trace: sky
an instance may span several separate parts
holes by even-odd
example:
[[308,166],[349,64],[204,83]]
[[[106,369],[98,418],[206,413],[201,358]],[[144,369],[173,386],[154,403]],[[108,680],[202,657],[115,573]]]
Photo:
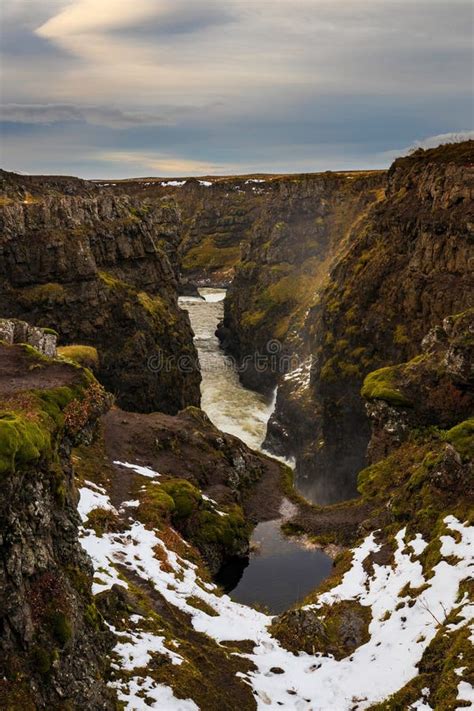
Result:
[[1,166],[18,172],[78,175],[87,178],[122,178],[132,176],[177,176],[266,172],[310,172],[324,170],[382,168],[415,145],[428,146],[473,135],[472,72],[472,6],[470,0],[158,0],[3,0],[1,12]]

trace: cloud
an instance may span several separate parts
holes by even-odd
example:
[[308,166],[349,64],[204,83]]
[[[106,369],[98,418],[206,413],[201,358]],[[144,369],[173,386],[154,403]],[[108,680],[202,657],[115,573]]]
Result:
[[449,143],[456,143],[470,140],[474,140],[474,130],[462,130],[464,131],[451,132],[439,134],[415,141],[410,145],[400,149],[396,149],[383,152],[380,156],[387,160],[391,161],[399,157],[406,156],[420,148],[425,149],[435,148],[441,145]]
[[203,175],[225,175],[238,171],[238,165],[236,164],[214,162],[196,159],[189,159],[161,153],[130,151],[99,152],[95,157],[104,165],[104,170],[106,164],[128,164],[131,171],[150,171],[154,174],[165,177]]
[[450,132],[433,136],[416,141],[407,149],[407,152],[413,151],[419,148],[427,149],[430,148],[434,148],[440,145],[448,143],[456,143],[474,139],[474,130],[465,130],[467,131]]
[[[325,168],[385,166],[397,152],[393,146],[408,147],[417,136],[442,134],[469,126],[473,111],[470,104],[471,64],[470,0],[284,0],[10,0],[2,7],[3,33],[8,39],[2,62],[2,85],[9,165],[31,172],[53,170],[78,172],[82,175],[157,172],[163,173],[264,170],[320,170]],[[175,161],[192,161],[181,169]]]
[[240,0],[228,0],[224,3],[213,0],[100,0],[74,0],[35,30],[38,35],[51,41],[81,60],[71,75],[76,91],[85,91],[145,100],[146,93],[156,92],[166,101],[175,102],[177,93],[208,101],[219,96],[241,102],[243,93],[291,89],[298,86],[342,92],[355,91],[374,93],[451,93],[461,86],[465,88],[470,76],[470,39],[469,23],[470,3],[466,0],[451,0],[449,7],[439,0],[386,0],[382,3],[378,0],[277,0],[251,3]]
[[140,112],[133,112],[123,111],[117,108],[94,106],[78,106],[70,104],[24,104],[8,103],[0,106],[0,121],[14,122],[26,124],[50,124],[62,122],[81,121],[95,125],[108,126],[116,128],[126,128],[143,125],[156,125],[166,123],[167,119],[162,116]]
[[217,0],[141,0],[130,2],[120,0],[103,0],[99,3],[95,0],[75,0],[37,28],[36,32],[39,36],[58,41],[67,41],[67,37],[127,30],[130,35],[138,33],[142,36],[153,34],[174,34],[196,32],[233,20],[232,4],[236,0],[231,0],[225,7]]
[[86,34],[92,32],[97,32],[129,25],[133,23],[144,22],[155,14],[153,0],[133,0],[133,2],[126,2],[119,0],[75,0],[50,18],[35,31],[38,35],[52,39],[58,39],[74,35]]

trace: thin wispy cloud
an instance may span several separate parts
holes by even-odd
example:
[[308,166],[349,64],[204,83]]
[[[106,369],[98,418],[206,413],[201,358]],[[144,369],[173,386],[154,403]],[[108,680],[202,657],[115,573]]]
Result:
[[90,124],[120,128],[127,128],[137,126],[146,126],[159,125],[171,120],[163,116],[148,114],[144,112],[134,112],[126,111],[116,108],[96,106],[77,106],[69,104],[22,104],[8,103],[0,106],[0,121],[11,122],[16,122],[24,124],[51,124],[63,122],[85,122]]
[[415,140],[411,145],[398,149],[384,152],[383,157],[390,161],[400,156],[405,156],[416,151],[418,149],[425,149],[435,148],[443,144],[458,143],[463,141],[474,140],[474,130],[466,130],[464,131],[450,132],[427,137],[419,140]]

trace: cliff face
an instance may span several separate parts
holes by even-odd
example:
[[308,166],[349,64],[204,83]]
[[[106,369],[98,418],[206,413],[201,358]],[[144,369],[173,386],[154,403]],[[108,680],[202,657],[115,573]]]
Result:
[[[266,202],[252,228],[248,244],[243,249],[242,258],[226,299],[224,324],[219,333],[227,349],[241,361],[248,358],[249,362],[241,374],[244,384],[257,389],[269,389],[275,386],[283,369],[281,357],[292,362],[301,350],[305,318],[308,311],[317,300],[332,260],[346,247],[350,230],[363,216],[371,204],[383,196],[384,173],[360,174],[329,174],[303,175],[273,182],[271,197]],[[257,351],[270,359],[272,367],[260,369],[253,357]]]
[[[3,173],[3,194],[0,219],[0,310],[3,315],[24,318],[36,325],[51,326],[57,331],[63,344],[80,343],[96,346],[100,357],[99,378],[124,407],[146,411],[161,409],[172,413],[190,404],[199,404],[199,374],[189,321],[177,304],[177,281],[168,253],[175,262],[180,222],[175,206],[166,198],[151,207],[125,197],[106,194],[95,185],[74,179],[30,178]],[[187,358],[188,368],[180,367],[179,358]],[[149,368],[149,359],[153,357],[154,368]]]
[[98,383],[81,369],[59,361],[47,359],[30,346],[2,345],[0,351],[0,472],[2,480],[2,495],[0,501],[0,706],[7,709],[48,708],[66,708],[71,701],[90,709],[111,709],[116,708],[103,680],[105,669],[104,655],[110,648],[109,634],[101,621],[91,594],[92,567],[78,540],[77,492],[74,485],[71,452],[73,444],[90,442],[99,416],[107,409],[110,400]]
[[[178,206],[182,225],[178,251],[182,290],[198,286],[229,287],[236,275],[238,280],[244,277],[239,264],[251,259],[249,253],[255,254],[255,249],[271,240],[283,247],[285,231],[299,229],[299,236],[288,243],[288,258],[298,264],[311,256],[319,258],[330,240],[327,236],[339,221],[343,229],[350,221],[349,209],[354,209],[354,215],[376,196],[371,192],[384,183],[384,173],[375,171],[367,173],[316,174],[298,175],[258,175],[217,178],[164,180],[148,178],[99,184],[103,189],[114,195],[127,195],[153,206],[165,197],[172,198]],[[268,264],[282,266],[283,256],[268,254]],[[319,252],[307,240],[319,241]],[[266,271],[263,263],[261,272],[254,276],[262,276]],[[279,235],[272,230],[278,223],[280,231]],[[250,297],[248,304],[250,308],[255,297]],[[334,204],[327,204],[326,199]]]
[[450,314],[463,311],[473,303],[474,293],[472,262],[473,176],[473,142],[422,152],[396,162],[389,172],[386,198],[374,206],[366,217],[353,229],[347,251],[340,256],[316,304],[308,313],[305,324],[307,361],[284,379],[279,393],[276,412],[270,423],[268,441],[272,445],[296,456],[303,489],[308,495],[323,501],[342,497],[354,491],[356,473],[363,466],[369,437],[368,422],[359,393],[364,376],[375,368],[405,360],[419,352],[422,338],[428,329]]

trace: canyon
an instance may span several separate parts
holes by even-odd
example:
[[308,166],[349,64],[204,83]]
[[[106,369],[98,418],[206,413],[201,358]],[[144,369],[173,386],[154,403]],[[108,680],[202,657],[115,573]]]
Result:
[[[0,474],[1,628],[0,705],[7,709],[230,709],[448,709],[468,707],[472,692],[472,576],[474,317],[474,141],[415,151],[383,171],[104,181],[0,172]],[[276,521],[287,539],[332,558],[332,568],[315,589],[301,594],[279,615],[241,604],[215,585],[224,566],[252,558],[252,529]],[[246,406],[218,419],[219,391],[210,398],[201,337],[187,312],[202,306],[204,289],[226,289],[221,322],[215,324],[222,354],[244,402],[262,413],[257,429],[245,431]]]

